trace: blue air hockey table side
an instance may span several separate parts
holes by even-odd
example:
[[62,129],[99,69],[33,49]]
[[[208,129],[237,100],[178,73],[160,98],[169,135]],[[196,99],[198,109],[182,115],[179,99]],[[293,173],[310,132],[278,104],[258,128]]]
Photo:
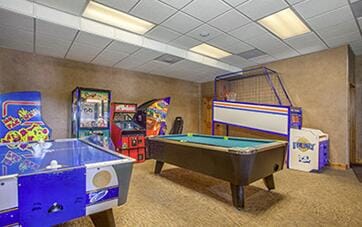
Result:
[[29,226],[50,226],[66,222],[89,214],[96,226],[115,226],[111,208],[126,203],[131,174],[134,160],[128,157],[118,154],[107,148],[88,140],[66,139],[53,141],[21,143],[0,144],[0,226],[14,225]]

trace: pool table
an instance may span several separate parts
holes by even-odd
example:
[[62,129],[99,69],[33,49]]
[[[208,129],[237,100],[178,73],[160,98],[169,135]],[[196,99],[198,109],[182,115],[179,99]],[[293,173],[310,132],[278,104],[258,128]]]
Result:
[[172,135],[151,137],[147,138],[147,148],[151,159],[155,159],[156,163],[154,172],[159,175],[165,162],[174,165],[220,179],[230,182],[233,205],[239,210],[244,208],[244,186],[263,178],[266,187],[270,190],[275,188],[273,174],[283,168],[287,146],[287,142],[283,141],[267,140],[248,138],[229,137],[194,134],[183,134],[181,135]]

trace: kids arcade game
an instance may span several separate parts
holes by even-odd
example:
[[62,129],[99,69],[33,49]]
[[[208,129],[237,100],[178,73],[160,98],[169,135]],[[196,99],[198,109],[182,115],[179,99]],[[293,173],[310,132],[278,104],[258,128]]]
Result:
[[[162,99],[154,99],[146,102],[139,106],[137,112],[134,116],[134,121],[140,125],[141,127],[146,129],[146,136],[150,136],[165,135],[167,127],[166,120],[168,109],[170,102],[171,97],[167,97]],[[150,156],[146,150],[146,160]]]
[[26,142],[31,141],[42,141],[50,139],[51,133],[51,129],[43,122],[41,114],[41,96],[40,92],[16,92],[12,93],[0,94],[0,100],[1,104],[0,108],[1,112],[0,135],[0,143]]
[[137,112],[137,104],[123,103],[111,103],[111,137],[114,144],[117,152],[135,159],[139,162],[143,162],[145,159],[145,129],[135,122],[134,121],[134,116]]
[[109,117],[110,109],[111,91],[98,89],[84,88],[78,87],[72,91],[72,137],[79,138],[89,136],[94,134],[104,136],[102,137],[108,138],[110,135],[110,128]]

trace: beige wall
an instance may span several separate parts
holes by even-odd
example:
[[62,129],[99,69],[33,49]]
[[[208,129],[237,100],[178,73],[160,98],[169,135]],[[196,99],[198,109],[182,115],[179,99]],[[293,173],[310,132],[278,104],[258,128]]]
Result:
[[184,129],[185,132],[197,132],[199,125],[200,85],[196,83],[124,70],[105,67],[42,56],[37,56],[27,53],[4,49],[0,49],[0,93],[7,92],[30,90],[41,91],[43,100],[42,105],[43,118],[52,129],[54,138],[62,138],[70,136],[70,117],[71,91],[77,86],[112,90],[112,101],[143,103],[143,102],[151,99],[171,96],[171,104],[168,117],[168,130],[171,129],[173,120],[177,116],[182,116],[185,122]]
[[[304,127],[320,129],[329,134],[331,147],[330,152],[330,161],[334,163],[349,164],[348,133],[348,86],[347,63],[347,46],[332,49],[316,53],[274,62],[265,66],[278,71],[288,91],[291,96],[295,106],[301,106],[303,109],[303,117]],[[213,89],[212,83],[202,84],[202,96],[208,96],[212,95]]]
[[355,57],[355,71],[356,101],[356,134],[357,132],[356,141],[356,150],[357,148],[356,156],[356,160],[361,163],[362,163],[362,56],[359,56]]

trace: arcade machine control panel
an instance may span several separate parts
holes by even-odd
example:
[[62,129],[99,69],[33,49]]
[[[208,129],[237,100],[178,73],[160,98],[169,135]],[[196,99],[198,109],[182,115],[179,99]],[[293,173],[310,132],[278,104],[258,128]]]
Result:
[[145,128],[142,127],[134,121],[134,116],[137,111],[137,104],[125,103],[111,103],[111,137],[114,144],[116,148],[116,151],[122,154],[133,158],[137,160],[137,162],[143,162],[145,159]]

